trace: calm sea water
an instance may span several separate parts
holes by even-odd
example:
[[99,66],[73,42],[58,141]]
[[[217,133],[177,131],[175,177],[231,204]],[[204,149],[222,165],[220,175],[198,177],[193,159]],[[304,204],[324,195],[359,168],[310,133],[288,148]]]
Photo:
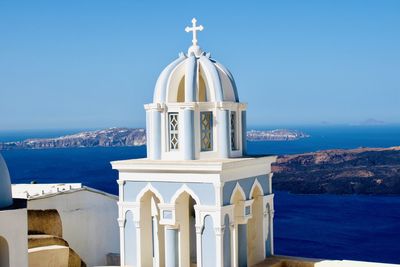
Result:
[[[285,192],[276,192],[275,201],[275,252],[278,254],[319,258],[362,260],[395,263],[400,263],[400,197],[350,196],[322,195],[296,195]],[[1,151],[9,167],[13,183],[27,183],[34,181],[39,183],[78,182],[117,195],[117,173],[111,169],[110,161],[123,159],[144,157],[146,153],[145,146],[141,147],[105,148],[84,148],[37,150],[21,150]],[[249,142],[248,149],[250,154],[292,154],[333,148],[386,147],[400,145],[400,126],[358,127],[316,127],[296,128],[310,134],[311,138],[296,141],[282,142]],[[71,130],[67,131],[44,131],[0,132],[0,141],[15,141],[33,137],[51,137],[78,132]]]

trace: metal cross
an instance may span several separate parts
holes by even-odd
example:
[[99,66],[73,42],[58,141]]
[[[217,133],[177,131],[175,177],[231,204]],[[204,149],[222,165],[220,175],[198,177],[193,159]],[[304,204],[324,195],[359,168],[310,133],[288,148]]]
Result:
[[186,26],[185,31],[188,32],[192,31],[193,33],[193,38],[192,40],[193,46],[197,46],[197,31],[201,31],[205,28],[201,25],[197,26],[196,23],[197,21],[194,17],[192,20],[192,27],[187,27]]

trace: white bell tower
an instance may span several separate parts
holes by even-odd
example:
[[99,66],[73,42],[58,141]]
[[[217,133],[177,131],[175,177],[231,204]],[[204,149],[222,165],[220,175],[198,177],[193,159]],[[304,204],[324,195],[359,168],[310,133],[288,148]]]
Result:
[[197,33],[205,28],[193,18],[191,27],[186,27],[185,31],[193,33],[192,44],[186,53],[182,53],[162,71],[156,83],[152,104],[146,104],[147,158],[112,162],[113,168],[119,171],[119,218],[121,249],[121,266],[184,267],[232,267],[251,266],[261,261],[267,256],[273,254],[273,203],[271,163],[277,160],[275,156],[255,158],[246,156],[246,104],[240,103],[235,81],[228,69],[211,57],[210,53],[206,53],[198,46]]
[[149,159],[191,160],[198,159],[241,157],[245,153],[246,121],[246,105],[240,102],[233,76],[226,68],[211,57],[210,53],[204,53],[198,45],[197,32],[204,29],[202,25],[196,26],[196,19],[192,19],[193,27],[186,27],[185,31],[193,33],[192,45],[188,50],[188,54],[180,53],[178,58],[164,69],[157,81],[154,94],[153,103],[145,105],[147,117],[147,150]]

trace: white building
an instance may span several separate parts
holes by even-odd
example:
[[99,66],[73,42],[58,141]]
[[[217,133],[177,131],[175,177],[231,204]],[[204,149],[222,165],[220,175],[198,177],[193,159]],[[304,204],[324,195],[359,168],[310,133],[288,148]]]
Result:
[[277,157],[246,158],[246,104],[240,102],[233,76],[224,66],[211,57],[210,53],[203,52],[197,43],[197,31],[204,29],[192,19],[193,27],[187,27],[186,32],[193,31],[193,44],[186,53],[180,53],[178,57],[161,72],[155,87],[153,103],[145,105],[147,120],[147,158],[112,162],[113,168],[119,170],[119,214],[121,266],[157,266],[178,267],[201,266],[207,267],[218,266],[251,266],[264,260],[266,256],[273,254],[273,194],[271,188],[271,164]]
[[[61,230],[61,234],[53,234],[45,232],[55,232],[51,229],[40,229],[44,234],[57,236],[57,238],[61,238],[67,242],[67,246],[54,241],[55,237],[47,238],[49,242],[44,242],[43,235],[39,235],[41,246],[32,245],[35,241],[35,235],[29,235],[29,267],[42,266],[54,266],[54,260],[57,259],[57,266],[76,266],[71,264],[71,248],[75,253],[88,266],[98,266],[107,264],[107,255],[111,254],[119,253],[119,228],[116,219],[118,216],[117,197],[113,195],[94,189],[80,185],[78,182],[77,184],[17,184],[12,186],[13,196],[28,199],[28,209],[30,213],[34,211],[46,211],[57,210],[60,219],[59,222]],[[48,215],[44,213],[39,220],[51,220],[52,213]],[[28,221],[38,219],[30,215]],[[56,223],[51,223],[54,228]]]
[[12,199],[11,182],[7,166],[2,156],[0,154],[0,267],[23,267],[28,266],[28,257],[27,252],[28,248],[27,237],[27,217],[26,200],[22,199]]

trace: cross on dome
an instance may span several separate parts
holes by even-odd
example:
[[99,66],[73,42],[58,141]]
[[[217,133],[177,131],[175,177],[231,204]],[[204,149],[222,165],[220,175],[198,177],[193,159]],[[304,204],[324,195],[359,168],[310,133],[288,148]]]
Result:
[[197,36],[197,31],[201,31],[205,28],[201,25],[197,26],[196,23],[197,22],[196,18],[193,18],[191,22],[192,22],[192,27],[186,27],[185,30],[186,32],[190,32],[190,30],[193,34],[193,36],[192,40],[193,46],[197,46],[197,41],[198,43]]

